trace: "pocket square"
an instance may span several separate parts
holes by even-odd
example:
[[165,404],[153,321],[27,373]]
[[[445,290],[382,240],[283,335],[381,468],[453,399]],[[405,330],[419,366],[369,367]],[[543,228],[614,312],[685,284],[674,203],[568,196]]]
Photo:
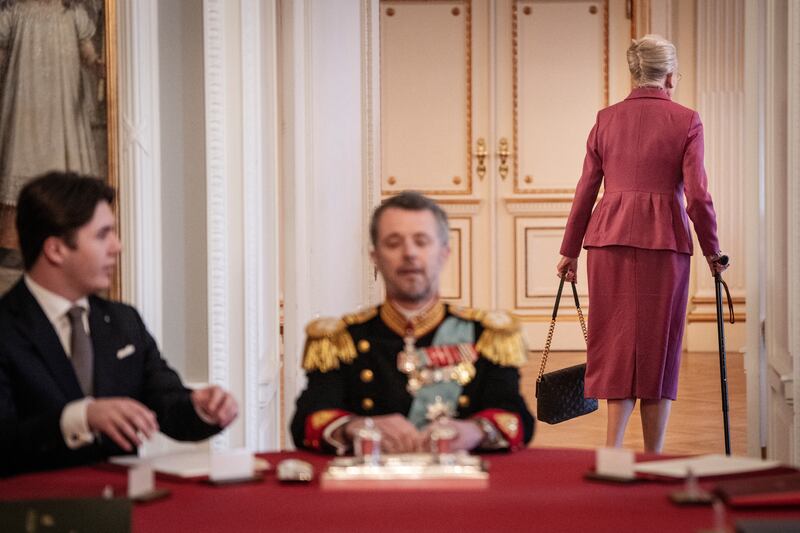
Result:
[[133,344],[129,344],[124,347],[118,350],[116,355],[118,359],[123,359],[131,355],[135,352],[135,348]]

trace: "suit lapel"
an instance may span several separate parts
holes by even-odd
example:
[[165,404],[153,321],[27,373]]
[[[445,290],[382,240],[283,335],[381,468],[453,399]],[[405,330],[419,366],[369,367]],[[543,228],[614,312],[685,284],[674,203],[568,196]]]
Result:
[[115,350],[117,346],[110,314],[106,312],[99,300],[95,298],[90,298],[89,323],[94,353],[94,387],[96,396],[103,396],[106,392],[106,382],[103,378],[115,375],[112,365],[116,362]]
[[38,303],[28,289],[23,280],[20,280],[13,290],[18,303],[19,314],[17,316],[19,330],[29,339],[34,346],[68,401],[84,397],[73,368],[52,325]]

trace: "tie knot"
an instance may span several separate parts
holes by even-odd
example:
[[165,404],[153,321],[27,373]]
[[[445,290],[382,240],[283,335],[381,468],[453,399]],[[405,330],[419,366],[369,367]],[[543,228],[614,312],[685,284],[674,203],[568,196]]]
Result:
[[82,306],[74,306],[68,310],[67,315],[69,319],[71,324],[81,323],[82,318],[83,314],[85,310]]

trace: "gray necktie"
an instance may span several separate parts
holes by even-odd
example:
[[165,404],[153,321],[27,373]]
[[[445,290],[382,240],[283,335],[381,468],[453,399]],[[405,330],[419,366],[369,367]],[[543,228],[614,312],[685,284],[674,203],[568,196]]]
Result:
[[91,340],[84,327],[82,317],[85,310],[82,307],[76,306],[70,309],[67,313],[70,322],[71,330],[70,343],[72,364],[84,395],[88,396],[93,393],[93,349]]

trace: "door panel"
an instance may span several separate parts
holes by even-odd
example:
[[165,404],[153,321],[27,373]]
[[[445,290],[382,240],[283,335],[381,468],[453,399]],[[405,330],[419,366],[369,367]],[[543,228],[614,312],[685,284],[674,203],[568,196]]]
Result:
[[514,54],[513,76],[518,82],[514,101],[519,103],[514,117],[517,160],[514,193],[573,192],[585,153],[585,137],[594,122],[596,112],[607,104],[608,86],[607,66],[608,18],[607,3],[592,1],[529,1],[517,3],[511,22],[519,29],[512,33]]
[[454,304],[468,306],[472,306],[472,264],[471,260],[472,254],[472,218],[450,216],[450,240],[451,256],[442,274],[440,290],[441,297]]
[[[501,180],[499,188],[503,206],[498,212],[496,241],[502,256],[515,257],[514,264],[498,268],[513,275],[501,275],[498,290],[498,306],[512,309],[522,319],[530,347],[537,350],[543,346],[558,285],[555,272],[560,246],[576,185],[582,169],[586,139],[597,112],[607,104],[609,87],[609,16],[608,1],[562,0],[514,0],[503,5],[507,13],[496,18],[510,30],[498,29],[497,35],[507,35],[508,43],[498,42],[497,50],[510,50],[498,64],[497,77],[510,81],[501,84],[513,105],[497,117],[497,136],[510,135],[513,140],[513,179]],[[577,323],[577,314],[570,299],[563,300],[558,322],[573,322],[571,326],[561,326],[553,344],[554,348],[581,350],[586,346]],[[586,279],[585,253],[579,263],[579,292],[584,313],[589,309]]]
[[[441,295],[450,302],[479,307],[498,307],[512,311],[522,320],[530,348],[542,347],[558,283],[554,272],[561,240],[584,155],[586,138],[597,111],[608,103],[609,1],[603,0],[387,1],[381,1],[381,109],[382,191],[385,196],[407,189],[417,189],[437,199],[451,217],[451,258],[442,276]],[[553,347],[582,350],[584,342],[574,309],[565,301],[560,321],[574,323],[561,326]],[[588,308],[585,265],[581,263],[579,288],[584,309]],[[613,26],[622,32],[631,30],[623,15]],[[485,156],[477,157],[479,142],[485,149]],[[478,162],[485,164],[485,171],[478,172]]]
[[401,2],[381,2],[381,74],[382,192],[389,193],[412,189],[431,195],[472,193],[471,150],[471,48],[470,4],[465,1]]

